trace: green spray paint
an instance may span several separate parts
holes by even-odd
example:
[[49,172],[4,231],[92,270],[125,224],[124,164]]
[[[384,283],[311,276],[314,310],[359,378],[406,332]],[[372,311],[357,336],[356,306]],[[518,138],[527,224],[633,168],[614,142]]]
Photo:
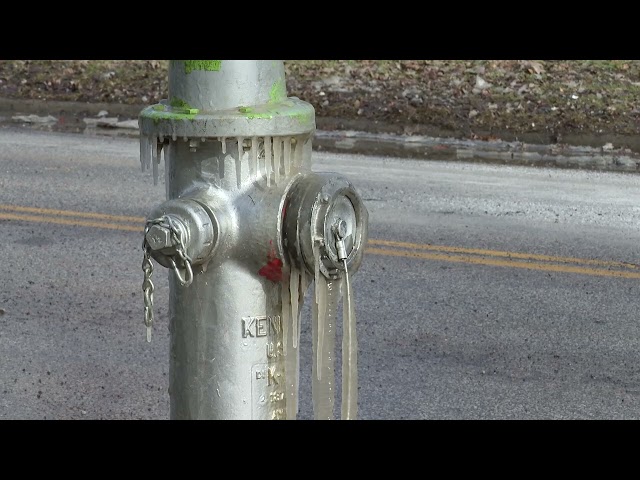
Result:
[[170,103],[171,107],[175,109],[181,110],[185,113],[196,114],[199,110],[191,106],[183,100],[177,97],[172,97]]
[[151,119],[156,125],[161,121],[166,120],[194,120],[198,111],[194,108],[195,112],[191,113],[191,111],[169,112],[171,111],[159,111],[154,108],[144,112],[144,116]]
[[238,111],[243,114],[244,114],[246,118],[251,119],[260,118],[269,119],[273,118],[273,115],[278,113],[267,110],[268,111],[257,111],[251,107],[238,107]]
[[184,60],[185,74],[189,74],[193,71],[219,71],[221,67],[222,60]]
[[248,119],[271,119],[278,115],[287,116],[295,120],[302,125],[313,123],[315,116],[315,112],[313,108],[303,107],[288,99],[281,102],[262,105],[255,107],[238,107],[238,112],[242,114]]
[[181,99],[177,97],[172,97],[170,101],[170,103],[171,107],[183,109],[190,109],[192,108],[188,103]]
[[269,103],[275,103],[280,101],[286,98],[286,87],[284,82],[282,78],[280,78],[272,85],[269,96],[270,98]]
[[305,124],[310,123],[314,120],[315,114],[314,110],[305,109],[300,111],[294,111],[291,115],[292,119],[293,118],[301,124]]
[[252,119],[271,119],[273,118],[273,114],[269,113],[253,113],[248,115],[245,117],[251,120]]

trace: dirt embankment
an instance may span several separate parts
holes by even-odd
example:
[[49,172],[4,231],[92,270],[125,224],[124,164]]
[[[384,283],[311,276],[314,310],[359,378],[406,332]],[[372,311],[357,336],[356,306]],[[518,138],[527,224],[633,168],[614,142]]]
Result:
[[[302,99],[314,105],[319,126],[323,128],[475,139],[521,140],[533,143],[562,143],[573,137],[575,143],[591,144],[590,139],[617,138],[635,150],[640,124],[640,60],[563,61],[557,60],[473,60],[337,61],[285,61],[288,94]],[[107,61],[12,60],[0,62],[0,98],[150,105],[167,96],[167,60]]]

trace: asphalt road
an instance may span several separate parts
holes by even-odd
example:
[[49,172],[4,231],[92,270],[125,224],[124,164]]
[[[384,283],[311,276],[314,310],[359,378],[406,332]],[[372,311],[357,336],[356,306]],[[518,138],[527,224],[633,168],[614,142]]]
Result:
[[[354,280],[359,348],[359,419],[640,419],[640,319],[638,293],[640,289],[640,179],[637,175],[406,160],[315,152],[314,170],[343,173],[357,186],[370,211],[370,241],[363,265]],[[164,198],[165,190],[139,169],[138,140],[1,128],[0,133],[0,309],[0,419],[166,419],[169,411],[168,381],[167,276],[160,267],[155,275],[156,327],[152,344],[145,343],[142,295],[141,218]],[[312,419],[309,311],[303,321],[299,419]]]

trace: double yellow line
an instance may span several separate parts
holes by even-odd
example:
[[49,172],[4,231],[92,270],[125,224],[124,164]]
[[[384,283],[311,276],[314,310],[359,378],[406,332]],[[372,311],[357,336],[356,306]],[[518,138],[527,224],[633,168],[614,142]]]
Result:
[[[372,239],[368,243],[367,253],[429,260],[525,269],[561,273],[573,273],[596,276],[627,278],[640,278],[640,266],[632,263],[544,255],[457,247],[420,244],[383,240]],[[371,245],[397,247],[393,249],[376,248]]]
[[[87,227],[131,231],[142,232],[142,226],[145,222],[145,218],[139,217],[121,216],[87,212],[81,212],[52,209],[6,205],[0,204],[0,220],[10,220],[34,222]],[[136,225],[129,225],[126,223],[135,223]],[[82,219],[93,219],[91,220],[80,220]]]
[[[420,244],[378,239],[369,239],[365,253],[370,254],[436,261],[514,268],[561,273],[572,273],[595,276],[626,278],[640,278],[640,266],[632,263],[523,253],[426,244]],[[95,213],[0,204],[0,220],[11,220],[128,231],[143,232],[144,217],[125,216]]]

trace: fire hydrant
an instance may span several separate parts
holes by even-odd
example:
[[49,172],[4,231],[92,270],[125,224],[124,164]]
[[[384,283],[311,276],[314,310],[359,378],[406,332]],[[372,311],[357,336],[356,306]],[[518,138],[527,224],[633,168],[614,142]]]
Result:
[[315,112],[313,106],[294,97],[287,97],[283,61],[172,60],[169,65],[169,98],[145,109],[139,115],[141,170],[153,169],[154,183],[158,184],[158,167],[163,155],[165,162],[166,201],[152,210],[147,217],[143,241],[145,324],[150,342],[153,319],[152,259],[169,270],[169,320],[170,342],[169,387],[171,419],[295,419],[298,411],[300,315],[307,290],[314,284],[312,300],[313,370],[313,402],[315,419],[332,419],[337,392],[334,367],[339,301],[343,304],[342,326],[341,419],[355,419],[357,414],[357,352],[354,299],[350,277],[360,266],[367,237],[368,213],[353,185],[340,175],[311,172],[312,140],[315,130]]

